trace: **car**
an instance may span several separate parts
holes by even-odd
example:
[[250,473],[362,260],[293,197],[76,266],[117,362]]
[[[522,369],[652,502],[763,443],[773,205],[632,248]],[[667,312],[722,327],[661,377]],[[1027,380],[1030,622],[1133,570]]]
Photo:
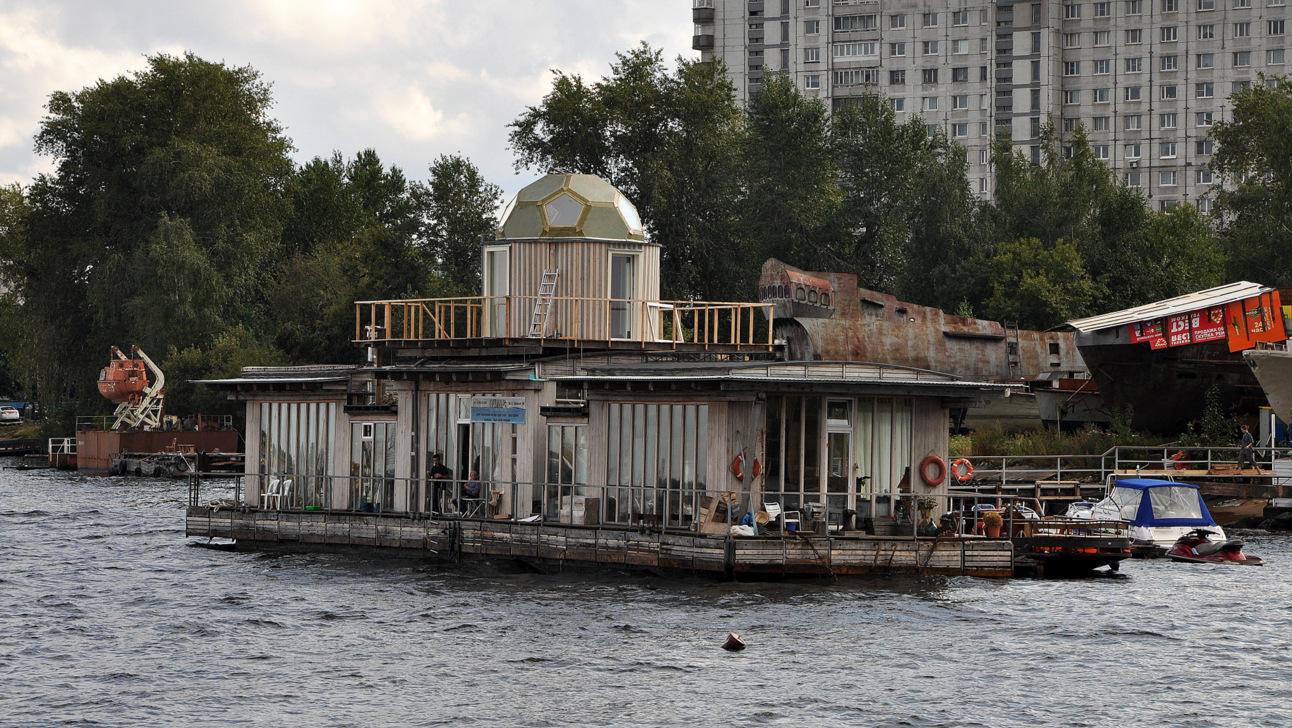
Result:
[[15,407],[6,405],[4,406],[0,406],[0,422],[17,422],[21,420],[21,413]]

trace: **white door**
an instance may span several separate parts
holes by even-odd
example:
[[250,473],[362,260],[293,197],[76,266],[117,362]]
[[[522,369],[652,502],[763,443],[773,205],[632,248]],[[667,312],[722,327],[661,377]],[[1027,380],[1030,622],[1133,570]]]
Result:
[[634,339],[637,260],[638,255],[612,253],[610,261],[611,339]]
[[504,247],[486,249],[483,280],[484,306],[485,312],[483,337],[500,338],[508,336],[507,323],[507,297],[509,293],[509,248]]

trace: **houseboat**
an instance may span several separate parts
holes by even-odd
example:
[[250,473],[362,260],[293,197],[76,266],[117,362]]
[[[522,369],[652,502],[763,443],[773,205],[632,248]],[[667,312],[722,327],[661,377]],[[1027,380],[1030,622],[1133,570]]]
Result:
[[[231,502],[205,500],[195,479],[185,528],[188,536],[232,539],[238,548],[371,549],[441,560],[510,559],[545,568],[592,566],[703,573],[729,578],[836,575],[896,571],[1009,577],[1025,566],[1008,535],[989,539],[959,525],[934,536],[927,526],[968,497],[948,491],[948,412],[1001,397],[1011,387],[914,367],[854,361],[792,360],[777,337],[777,304],[660,301],[660,248],[646,236],[633,204],[613,187],[594,175],[548,175],[523,189],[506,210],[495,238],[482,246],[483,295],[461,299],[357,301],[353,344],[369,351],[367,365],[247,368],[236,378],[204,382],[247,404],[246,472]],[[1114,564],[1122,544],[1113,538],[1105,545]]]

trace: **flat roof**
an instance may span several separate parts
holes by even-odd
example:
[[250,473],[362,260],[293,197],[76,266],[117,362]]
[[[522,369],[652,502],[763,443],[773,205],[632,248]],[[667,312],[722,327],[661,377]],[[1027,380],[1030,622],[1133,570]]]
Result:
[[1082,333],[1086,333],[1168,316],[1187,313],[1201,309],[1244,300],[1275,289],[1256,283],[1240,281],[1136,307],[1090,317],[1068,321],[1067,325]]

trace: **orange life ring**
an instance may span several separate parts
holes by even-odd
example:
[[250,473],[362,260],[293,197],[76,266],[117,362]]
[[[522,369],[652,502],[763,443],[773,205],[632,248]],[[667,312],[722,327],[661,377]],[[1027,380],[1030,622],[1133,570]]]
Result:
[[[931,486],[936,486],[942,483],[946,476],[947,472],[945,462],[938,455],[930,455],[922,461],[920,468],[920,475],[925,484]],[[928,469],[931,464],[936,464],[938,469],[936,478],[929,475]]]
[[[959,458],[952,463],[952,474],[958,483],[962,484],[971,480],[973,473],[973,466],[966,458]],[[963,473],[961,469],[963,465]]]

